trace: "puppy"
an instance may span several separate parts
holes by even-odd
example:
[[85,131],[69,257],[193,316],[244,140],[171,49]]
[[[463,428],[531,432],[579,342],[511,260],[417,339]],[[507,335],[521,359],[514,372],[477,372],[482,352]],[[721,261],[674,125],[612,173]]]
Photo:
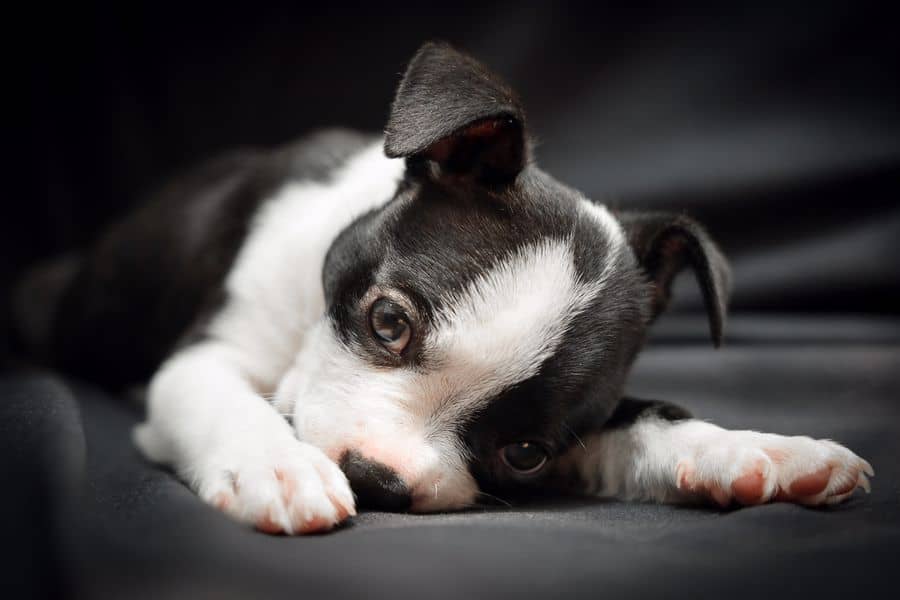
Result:
[[665,308],[674,276],[686,266],[693,270],[704,295],[713,344],[722,340],[729,281],[727,262],[702,227],[682,214],[613,212],[552,178],[533,163],[525,114],[515,93],[480,63],[444,44],[425,44],[412,59],[396,92],[383,138],[342,131],[323,132],[276,151],[239,153],[210,162],[182,178],[107,233],[91,251],[37,271],[20,288],[19,322],[28,345],[60,367],[113,384],[149,380],[146,422],[134,431],[136,444],[150,460],[170,465],[206,502],[263,531],[296,534],[328,530],[355,514],[356,506],[423,512],[459,509],[494,495],[502,498],[552,491],[639,500],[751,505],[781,500],[811,505],[836,504],[868,485],[869,463],[832,441],[721,429],[667,403],[623,397],[625,378],[655,317]]

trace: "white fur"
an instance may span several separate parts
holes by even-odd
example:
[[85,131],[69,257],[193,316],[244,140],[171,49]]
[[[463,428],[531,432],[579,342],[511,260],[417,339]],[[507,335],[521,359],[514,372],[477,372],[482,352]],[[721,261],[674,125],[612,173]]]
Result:
[[288,533],[327,529],[354,511],[353,497],[344,475],[319,449],[297,440],[286,420],[259,395],[273,389],[325,307],[320,276],[326,251],[337,233],[363,212],[390,200],[402,175],[403,161],[385,158],[379,141],[348,161],[329,183],[302,182],[288,185],[268,201],[258,216],[227,280],[228,304],[209,327],[210,341],[180,352],[168,360],[152,379],[148,395],[148,421],[134,432],[136,441],[148,458],[169,464],[206,500],[245,521],[269,529],[277,528]]
[[338,342],[328,321],[321,320],[277,392],[278,406],[285,411],[293,407],[295,427],[300,438],[311,442],[336,459],[349,448],[393,468],[413,488],[413,510],[455,509],[475,501],[477,486],[466,468],[467,457],[457,438],[456,427],[503,390],[536,374],[543,361],[553,355],[571,320],[602,290],[606,277],[586,283],[577,277],[569,240],[548,239],[532,246],[523,247],[499,262],[493,269],[476,278],[459,296],[447,299],[445,311],[438,315],[431,334],[422,341],[431,365],[427,370],[402,368],[388,369],[372,366],[365,358]]
[[612,248],[611,255],[615,256],[622,252],[627,245],[627,240],[621,225],[617,219],[615,219],[605,206],[591,201],[586,198],[582,198],[580,206],[581,210],[593,220],[598,225],[602,232],[602,237],[610,241]]
[[229,303],[208,330],[211,335],[242,348],[253,363],[254,376],[261,388],[271,391],[277,384],[293,359],[308,331],[324,312],[324,296],[321,279],[325,255],[338,233],[359,216],[391,200],[404,169],[404,160],[385,158],[380,140],[366,148],[335,173],[332,181],[325,183],[305,181],[287,185],[268,201],[255,219],[248,239],[239,254],[226,282]]
[[460,423],[496,394],[536,374],[542,363],[554,354],[570,323],[602,290],[605,280],[582,282],[576,272],[569,240],[548,239],[533,246],[523,248],[488,272],[476,278],[461,296],[450,300],[445,311],[438,316],[435,334],[427,344],[430,351],[442,364],[438,375],[430,375],[418,381],[419,408],[435,428]]
[[[866,475],[873,475],[871,466],[846,448],[828,440],[817,440],[800,436],[792,437],[748,431],[729,431],[706,422],[695,420],[672,422],[649,418],[628,427],[604,431],[585,439],[585,447],[579,449],[580,472],[594,494],[630,500],[650,500],[667,502],[711,500],[723,505],[730,503],[734,494],[732,486],[741,477],[759,473],[763,482],[759,502],[770,501],[779,490],[789,492],[793,482],[800,478],[832,467],[829,483],[822,492],[810,497],[791,499],[806,504],[836,503],[846,498],[858,486],[868,490],[869,484]],[[834,494],[850,484],[850,492]]]
[[423,511],[464,506],[473,502],[477,487],[468,470],[463,450],[452,432],[437,432],[427,437],[422,417],[417,416],[415,388],[416,375],[412,370],[376,368],[338,341],[329,320],[323,318],[317,325],[304,348],[298,355],[293,368],[284,379],[276,395],[280,409],[289,410],[293,406],[294,425],[299,438],[320,448],[335,461],[345,452],[352,449],[369,459],[388,465],[405,480],[413,492],[413,510]]
[[149,407],[148,422],[135,430],[135,442],[149,459],[173,465],[181,477],[204,499],[246,522],[291,533],[330,528],[354,511],[353,497],[343,473],[315,447],[297,441],[285,420],[255,392],[242,368],[243,355],[224,344],[212,342],[194,346],[178,354],[165,364],[153,379],[148,391]]

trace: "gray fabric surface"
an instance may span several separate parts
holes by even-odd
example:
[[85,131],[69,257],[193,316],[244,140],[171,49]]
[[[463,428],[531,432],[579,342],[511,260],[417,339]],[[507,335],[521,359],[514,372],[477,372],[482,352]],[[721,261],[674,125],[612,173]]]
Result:
[[300,538],[273,537],[250,531],[207,507],[172,475],[142,462],[129,442],[129,429],[140,417],[136,406],[79,383],[64,382],[51,374],[8,375],[0,379],[0,453],[4,478],[4,548],[14,551],[5,585],[13,584],[14,597],[29,594],[99,598],[289,598],[424,597],[429,598],[774,597],[843,597],[891,591],[900,539],[900,321],[884,319],[805,320],[744,318],[732,323],[741,340],[717,352],[691,340],[686,331],[704,332],[675,319],[661,323],[657,342],[642,355],[631,381],[631,393],[676,402],[723,426],[834,438],[869,459],[876,469],[873,491],[836,508],[817,510],[782,504],[728,511],[570,498],[514,508],[488,508],[443,515],[360,514],[349,526],[328,535]]
[[[132,18],[132,2],[116,10],[55,7],[32,3],[17,27],[43,42],[16,53],[10,147],[15,155],[0,227],[0,293],[27,264],[82,245],[157,183],[204,158],[235,146],[282,144],[305,131],[334,124],[379,131],[404,64],[423,40],[442,37],[468,50],[503,75],[523,96],[542,165],[558,179],[617,207],[684,210],[708,226],[736,267],[734,306],[739,310],[898,313],[900,260],[900,128],[897,27],[885,3],[784,1],[710,9],[705,4],[459,2],[371,5],[289,3],[279,10],[214,3],[151,3]],[[268,537],[238,526],[203,504],[171,475],[142,463],[127,439],[139,409],[94,388],[44,374],[0,374],[0,546],[3,550],[0,598],[39,597],[341,598],[418,596],[427,598],[816,597],[890,597],[900,540],[900,323],[893,317],[795,316],[733,319],[723,351],[707,349],[704,318],[662,320],[654,349],[644,353],[628,391],[681,404],[722,425],[834,437],[870,460],[877,471],[872,494],[826,511],[777,504],[732,512],[581,500],[429,517],[368,513],[332,535],[293,539]],[[674,304],[697,311],[701,299],[689,276],[674,293]],[[0,314],[0,364],[8,340]]]

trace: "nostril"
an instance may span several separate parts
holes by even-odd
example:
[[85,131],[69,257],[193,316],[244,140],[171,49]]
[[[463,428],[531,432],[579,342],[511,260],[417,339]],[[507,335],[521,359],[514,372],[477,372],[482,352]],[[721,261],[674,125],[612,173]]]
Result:
[[355,451],[347,451],[341,457],[339,465],[349,481],[352,489],[356,496],[359,506],[396,512],[408,510],[412,501],[410,490],[406,484],[393,469],[381,463],[367,459]]

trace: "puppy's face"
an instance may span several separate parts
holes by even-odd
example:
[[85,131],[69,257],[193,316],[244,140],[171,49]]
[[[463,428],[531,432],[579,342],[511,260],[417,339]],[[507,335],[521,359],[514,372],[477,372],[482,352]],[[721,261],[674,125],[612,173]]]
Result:
[[[570,450],[608,418],[619,400],[627,371],[643,340],[646,326],[664,303],[670,279],[679,268],[665,256],[679,257],[692,238],[681,226],[678,237],[661,233],[645,244],[646,227],[633,227],[531,165],[523,116],[513,93],[480,65],[445,46],[428,45],[413,60],[395,99],[386,140],[386,153],[407,158],[407,174],[391,203],[359,219],[335,241],[326,260],[324,282],[328,312],[312,331],[278,393],[281,403],[294,406],[294,424],[300,438],[321,448],[343,467],[363,505],[419,511],[454,509],[477,503],[481,495],[505,497],[542,488],[580,486]],[[455,105],[462,91],[468,91],[466,106]]]

